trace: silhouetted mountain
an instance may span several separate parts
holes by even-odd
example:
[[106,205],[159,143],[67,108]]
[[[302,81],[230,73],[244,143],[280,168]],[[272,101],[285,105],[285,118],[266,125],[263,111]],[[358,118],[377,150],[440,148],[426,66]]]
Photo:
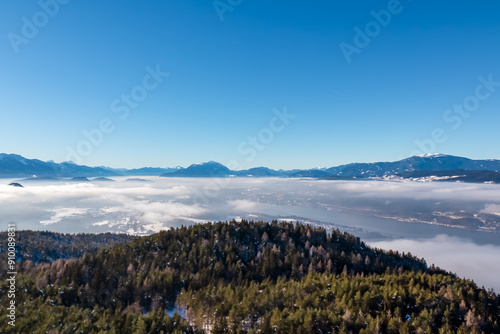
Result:
[[251,168],[246,170],[236,171],[233,173],[237,176],[248,177],[274,177],[285,176],[286,172],[282,171],[278,171],[265,167],[254,167],[256,168]]
[[18,187],[24,187],[19,183],[17,183],[13,182],[15,183],[10,183],[9,186]]
[[126,179],[125,181],[132,182],[149,182],[148,180],[140,178],[128,178],[130,179]]
[[100,177],[92,179],[92,181],[99,182],[115,182],[115,180],[103,177]]
[[0,154],[0,177],[71,177],[84,175],[87,176],[117,176],[121,174],[98,167],[91,167],[73,164],[69,162],[57,163],[51,161],[49,162],[45,162],[35,159],[27,159],[19,155],[13,154]]
[[90,180],[88,178],[84,177],[74,177],[70,180],[72,181],[83,182],[89,182]]
[[398,174],[406,172],[427,170],[425,171],[455,170],[459,169],[470,170],[483,170],[500,171],[500,160],[472,160],[467,158],[438,154],[426,154],[419,156],[415,156],[395,162],[358,163],[349,164],[330,168],[326,170],[330,174],[335,175],[363,177],[378,177]]
[[161,174],[172,173],[183,169],[185,169],[181,167],[173,168],[168,168],[148,167],[143,168],[126,170],[128,169],[118,169],[114,170],[125,176],[157,176]]
[[159,176],[166,177],[225,177],[236,174],[228,168],[217,162],[211,161],[206,163],[198,164],[194,164],[185,169],[176,171],[172,173],[164,173]]
[[[265,167],[259,167],[238,171],[233,171],[221,164],[213,161],[192,165],[187,168],[178,167],[174,168],[157,168],[147,167],[136,169],[115,169],[107,167],[89,167],[67,162],[62,163],[46,162],[34,159],[27,159],[15,154],[0,154],[0,177],[29,177],[28,180],[53,180],[58,178],[81,177],[130,176],[192,177],[227,177],[231,176],[244,177],[292,177],[296,178],[307,177],[335,180],[342,180],[389,176],[416,171],[441,171],[464,170],[500,172],[500,160],[473,160],[466,158],[440,154],[426,154],[392,162],[355,163],[333,167],[327,169],[289,170],[275,170]],[[470,177],[468,182],[482,182],[483,178],[478,176]],[[493,173],[486,178],[493,178]]]
[[28,159],[16,154],[6,154],[2,153],[0,156],[0,177],[11,178],[23,177],[32,180],[53,180],[56,178],[80,177],[81,176],[89,177],[124,176],[157,176],[163,173],[169,173],[181,170],[183,167],[171,168],[157,168],[147,167],[136,169],[118,169],[107,167],[91,167],[83,165],[78,165],[71,162],[55,163],[53,160],[45,162],[37,159]]

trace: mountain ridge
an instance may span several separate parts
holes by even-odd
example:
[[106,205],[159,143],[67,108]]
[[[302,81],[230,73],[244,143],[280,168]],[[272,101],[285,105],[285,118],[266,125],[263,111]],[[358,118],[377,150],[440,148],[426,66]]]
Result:
[[45,162],[37,159],[28,159],[16,154],[10,154],[0,153],[0,177],[6,178],[29,177],[33,179],[47,177],[58,177],[62,178],[87,177],[138,176],[187,177],[278,177],[340,179],[361,179],[378,178],[390,176],[396,176],[415,171],[447,171],[460,170],[500,172],[500,160],[491,159],[483,160],[475,160],[463,157],[440,154],[427,154],[415,156],[391,162],[353,163],[319,169],[315,168],[308,169],[276,170],[263,166],[242,170],[232,170],[220,163],[213,161],[191,165],[185,168],[181,167],[168,168],[156,167],[147,167],[131,169],[104,167],[91,167],[83,165],[79,165],[69,162],[56,163],[52,161]]

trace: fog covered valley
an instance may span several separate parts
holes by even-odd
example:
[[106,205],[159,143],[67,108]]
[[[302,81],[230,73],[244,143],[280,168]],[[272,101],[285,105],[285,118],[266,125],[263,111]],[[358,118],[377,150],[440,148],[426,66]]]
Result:
[[174,227],[196,223],[246,219],[270,221],[274,219],[285,221],[297,221],[323,227],[328,230],[337,229],[357,235],[372,246],[409,252],[439,266],[463,276],[472,278],[485,287],[500,289],[497,278],[500,273],[500,238],[498,234],[500,221],[500,185],[489,184],[439,183],[392,181],[331,181],[308,179],[262,178],[175,178],[143,177],[139,179],[119,178],[87,182],[56,180],[41,181],[25,180],[5,180],[4,184],[19,182],[24,187],[0,186],[0,208],[5,220],[16,222],[18,230],[45,230],[67,233],[98,233],[107,232],[146,235]]

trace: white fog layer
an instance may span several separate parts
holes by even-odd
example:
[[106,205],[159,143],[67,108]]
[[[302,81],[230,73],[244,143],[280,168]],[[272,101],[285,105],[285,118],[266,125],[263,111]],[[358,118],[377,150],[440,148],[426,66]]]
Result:
[[392,181],[321,181],[309,179],[265,178],[229,178],[225,179],[145,177],[143,181],[128,181],[124,178],[114,178],[115,182],[24,181],[3,179],[2,185],[12,181],[21,182],[24,188],[0,185],[0,210],[4,221],[15,222],[18,229],[46,230],[68,233],[84,233],[116,232],[143,235],[178,226],[202,222],[235,219],[270,220],[274,219],[298,221],[320,225],[328,229],[337,228],[354,234],[376,247],[407,251],[443,268],[474,279],[479,285],[500,290],[497,278],[500,274],[500,237],[498,228],[500,224],[500,185],[486,184],[400,182]]

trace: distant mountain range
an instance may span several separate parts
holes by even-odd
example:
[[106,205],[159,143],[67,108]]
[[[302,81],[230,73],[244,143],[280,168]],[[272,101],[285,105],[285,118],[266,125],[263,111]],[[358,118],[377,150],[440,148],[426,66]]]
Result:
[[245,170],[238,171],[234,171],[217,162],[211,161],[199,164],[194,164],[184,169],[182,169],[172,172],[163,173],[159,176],[166,177],[227,177],[231,176],[240,177],[285,177],[290,176],[296,171],[285,171],[281,170],[277,171],[266,167],[257,167]]
[[64,177],[87,176],[117,176],[121,174],[99,167],[90,167],[81,165],[77,165],[70,162],[56,163],[52,161],[45,162],[37,159],[27,159],[19,155],[13,154],[0,154],[0,177],[30,177],[34,176],[41,177]]
[[[437,175],[435,171],[447,171],[440,176],[459,176],[455,180],[467,182],[500,182],[496,177],[500,168],[500,160],[473,160],[465,158],[440,154],[425,154],[427,155],[416,156],[393,162],[361,163],[356,163],[323,169],[295,170],[274,170],[264,167],[260,167],[239,171],[233,171],[221,164],[213,161],[200,164],[192,165],[185,169],[161,174],[162,177],[227,177],[231,176],[238,177],[286,177],[303,178],[307,177],[334,180],[362,179],[395,176],[406,178],[412,178],[411,172],[423,172],[422,176]],[[464,170],[471,171],[464,174]]]
[[27,159],[19,155],[11,154],[0,154],[0,177],[8,178],[25,177],[32,179],[94,177],[133,176],[191,177],[284,177],[303,178],[307,177],[336,180],[343,179],[360,179],[390,177],[413,178],[415,179],[434,176],[434,179],[447,179],[468,182],[489,182],[500,183],[500,160],[473,160],[461,157],[439,154],[428,154],[416,156],[393,162],[355,163],[323,169],[293,170],[275,170],[265,167],[257,167],[246,170],[234,171],[219,163],[214,161],[198,164],[194,164],[186,168],[181,167],[171,168],[160,168],[146,167],[138,169],[118,169],[106,167],[91,167],[75,164],[71,162],[56,163],[52,161],[45,162],[37,159]]
[[330,168],[325,171],[333,175],[359,177],[377,177],[393,175],[406,172],[415,171],[430,171],[453,170],[463,169],[464,170],[481,170],[500,171],[500,160],[473,160],[466,158],[448,155],[438,154],[424,154],[426,155],[415,156],[395,162],[359,163],[348,164]]
[[35,178],[42,179],[53,178],[94,177],[132,176],[149,176],[158,175],[165,173],[177,171],[180,167],[176,168],[153,168],[149,167],[137,169],[117,169],[106,167],[90,167],[83,165],[79,165],[69,162],[56,163],[52,161],[45,162],[37,159],[28,159],[16,154],[10,154],[0,153],[0,177],[7,178]]

